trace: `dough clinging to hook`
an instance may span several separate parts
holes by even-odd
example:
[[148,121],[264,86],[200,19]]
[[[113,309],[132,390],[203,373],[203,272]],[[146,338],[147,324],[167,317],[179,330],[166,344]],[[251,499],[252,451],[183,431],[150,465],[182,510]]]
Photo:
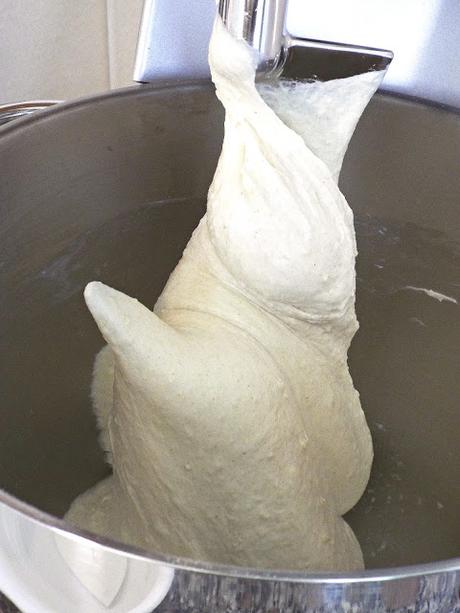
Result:
[[357,325],[354,309],[356,248],[352,213],[336,183],[348,141],[364,108],[380,82],[383,74],[371,73],[328,83],[254,85],[255,62],[250,47],[232,38],[217,19],[211,43],[210,62],[217,93],[226,108],[225,135],[222,152],[208,199],[208,208],[152,312],[137,301],[99,283],[91,283],[84,292],[87,304],[109,346],[97,361],[92,392],[104,446],[114,467],[112,476],[74,501],[67,518],[85,528],[162,552],[196,559],[247,566],[317,570],[350,570],[363,567],[359,544],[342,517],[359,499],[367,485],[372,459],[372,442],[347,366],[347,351]]

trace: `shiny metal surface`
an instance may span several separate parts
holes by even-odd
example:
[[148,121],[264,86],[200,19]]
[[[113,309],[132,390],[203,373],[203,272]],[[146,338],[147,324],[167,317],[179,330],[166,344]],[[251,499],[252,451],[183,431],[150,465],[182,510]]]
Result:
[[284,43],[284,30],[288,0],[219,0],[219,13],[228,30],[237,39],[244,40],[259,53],[259,72],[269,73],[277,68],[281,62]]
[[424,98],[460,108],[460,84],[457,53],[460,36],[460,3],[455,0],[386,0],[383,4],[381,0],[327,0],[311,3],[300,0],[289,0],[287,29],[293,36],[323,40],[331,40],[344,43],[351,41],[355,44],[391,49],[396,56],[389,69],[383,85],[385,90]]
[[[458,359],[460,306],[407,289],[414,285],[436,290],[460,301],[460,222],[459,195],[460,115],[414,101],[385,96],[376,97],[365,114],[347,155],[341,183],[355,211],[359,246],[357,307],[361,328],[350,353],[350,364],[374,438],[375,458],[372,479],[364,498],[348,517],[362,544],[369,570],[361,574],[320,576],[225,567],[137,550],[72,530],[58,519],[75,496],[108,474],[99,448],[88,396],[93,357],[103,342],[82,301],[83,286],[93,278],[107,282],[152,306],[201,214],[221,145],[223,113],[209,84],[192,84],[133,89],[63,105],[0,128],[0,238],[3,265],[0,269],[0,383],[2,391],[0,418],[0,488],[0,518],[12,513],[46,530],[63,530],[88,543],[174,568],[174,581],[159,611],[289,611],[456,611],[460,577],[460,511],[458,433],[460,429]],[[9,547],[18,545],[7,529]],[[5,583],[0,588],[15,596]]]
[[[383,90],[419,97],[460,108],[460,82],[457,57],[460,34],[460,3],[455,0],[387,0],[384,6],[380,0],[324,0],[314,3],[303,0],[289,0],[287,15],[287,32],[295,38],[346,43],[392,50],[395,55],[383,84]],[[183,0],[146,0],[138,49],[134,80],[148,82],[160,79],[181,79],[209,77],[209,69],[207,60],[208,44],[216,9],[215,0],[193,0],[185,13]]]
[[351,45],[295,38],[286,35],[284,43],[282,56],[283,60],[276,71],[276,77],[293,80],[300,79],[307,79],[325,81],[349,77],[367,72],[386,69],[393,60],[393,53],[387,50],[368,48]]
[[58,103],[60,101],[26,101],[3,105],[0,105],[0,126],[9,122],[10,121],[29,115],[37,111],[45,109]]
[[366,72],[385,69],[392,61],[394,55],[391,51],[320,41],[296,38],[285,33],[286,14],[288,6],[287,0],[220,0],[219,12],[227,28],[235,38],[245,41],[258,52],[260,60],[258,70],[259,78],[268,77],[285,78],[295,80],[318,80],[323,81],[348,77]]
[[135,63],[133,80],[140,82],[150,82],[165,79],[182,79],[204,78],[209,76],[208,55],[209,41],[216,12],[216,2],[212,0],[193,0],[193,11],[191,8],[192,4],[187,3],[187,11],[183,0],[145,0]]
[[[305,80],[327,80],[352,76],[364,72],[385,69],[393,59],[392,51],[294,37],[288,34],[285,28],[288,0],[219,0],[218,10],[225,25],[234,37],[245,41],[259,53],[258,78],[281,78]],[[176,13],[169,3],[167,12],[162,7],[161,0],[146,0],[139,41],[134,79],[143,82],[152,82],[160,78],[171,77],[185,78],[208,75],[207,48],[215,12],[210,1],[204,12],[200,2],[191,3],[191,12]],[[194,46],[192,58],[183,57],[183,49],[186,44]],[[201,51],[204,45],[206,49],[205,63],[201,67],[196,63],[203,60]],[[195,19],[200,19],[200,28],[195,28]],[[171,22],[171,12],[175,15],[176,22]],[[174,36],[170,35],[174,27]]]
[[[144,591],[124,589],[124,598],[144,605],[147,597],[159,613],[223,613],[253,613],[260,611],[303,613],[347,613],[351,610],[357,613],[422,613],[433,611],[441,613],[457,613],[460,609],[460,559],[437,563],[348,575],[308,575],[278,571],[273,572],[212,565],[184,560],[138,550],[75,530],[71,531],[62,521],[21,503],[0,490],[0,586],[25,612],[46,613],[58,602],[64,602],[69,613],[85,613],[91,605],[94,612],[101,611],[99,598],[91,601],[85,593],[89,587],[86,581],[79,585],[69,574],[69,568],[52,560],[56,555],[54,538],[72,539],[76,566],[90,548],[93,552],[92,579],[99,577],[100,591],[111,587],[114,579],[106,576],[104,560],[113,557],[129,567],[137,568]],[[152,609],[143,607],[140,611],[147,613]],[[148,577],[148,582],[142,582],[143,575]],[[130,612],[139,610],[133,607]]]

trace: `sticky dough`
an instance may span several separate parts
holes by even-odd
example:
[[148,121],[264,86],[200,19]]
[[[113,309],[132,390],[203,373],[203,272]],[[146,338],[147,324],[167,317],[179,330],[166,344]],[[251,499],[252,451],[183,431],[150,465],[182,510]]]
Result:
[[108,344],[96,360],[92,393],[103,445],[113,466],[113,475],[75,500],[66,519],[87,529],[160,552],[202,560],[246,566],[314,570],[357,570],[364,564],[357,539],[341,516],[356,504],[367,484],[373,455],[370,433],[347,367],[347,350],[358,325],[354,312],[356,248],[352,213],[337,186],[337,180],[344,154],[359,117],[383,76],[379,72],[321,84],[281,83],[254,87],[256,57],[248,46],[233,39],[217,19],[210,47],[210,62],[217,93],[226,110],[225,135],[221,156],[209,194],[207,210],[152,312],[137,301],[100,283],[90,283],[85,292],[86,302]]

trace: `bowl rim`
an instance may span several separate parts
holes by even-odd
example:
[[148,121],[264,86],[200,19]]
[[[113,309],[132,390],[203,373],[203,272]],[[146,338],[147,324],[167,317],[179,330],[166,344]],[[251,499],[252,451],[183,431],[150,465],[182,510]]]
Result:
[[37,525],[63,535],[72,535],[73,539],[93,543],[115,553],[124,555],[129,558],[138,559],[164,565],[172,568],[201,574],[223,576],[237,579],[271,581],[307,584],[337,584],[341,585],[386,583],[413,578],[460,572],[460,557],[428,563],[379,569],[374,569],[357,572],[315,572],[255,568],[221,564],[195,560],[146,550],[117,541],[74,526],[64,520],[50,514],[20,500],[0,489],[0,509],[2,504]]
[[[358,572],[328,572],[316,573],[278,569],[251,568],[200,561],[149,551],[122,543],[73,526],[69,523],[13,496],[0,488],[0,507],[4,505],[18,514],[47,529],[66,535],[71,535],[78,540],[90,541],[116,553],[143,560],[162,564],[177,569],[203,574],[215,575],[250,580],[275,581],[306,584],[365,584],[396,581],[424,576],[460,572],[460,557],[433,562],[412,565],[366,570]],[[212,89],[212,83],[207,78],[187,81],[160,81],[154,84],[139,84],[90,96],[75,99],[67,102],[53,101],[34,103],[26,103],[28,109],[33,106],[34,113],[27,113],[12,121],[0,126],[0,140],[30,124],[43,121],[58,114],[110,99],[138,95],[148,95],[153,91],[182,89]],[[452,113],[460,116],[460,109],[420,98],[383,91],[378,93],[379,96],[394,98]],[[22,102],[14,105],[3,105],[5,109],[13,106],[21,108]]]

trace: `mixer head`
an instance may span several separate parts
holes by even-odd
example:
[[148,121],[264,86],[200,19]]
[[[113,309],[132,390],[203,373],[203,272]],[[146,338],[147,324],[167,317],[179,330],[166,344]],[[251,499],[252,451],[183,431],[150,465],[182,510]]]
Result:
[[[385,69],[394,57],[391,51],[338,43],[296,38],[290,35],[285,28],[288,0],[218,0],[218,10],[227,28],[236,38],[244,40],[259,52],[258,79],[275,78],[294,80],[328,80],[347,77],[366,72]],[[213,0],[145,0],[144,10],[137,53],[134,80],[141,82],[153,82],[164,79],[183,79],[209,77],[208,46],[217,6]]]

